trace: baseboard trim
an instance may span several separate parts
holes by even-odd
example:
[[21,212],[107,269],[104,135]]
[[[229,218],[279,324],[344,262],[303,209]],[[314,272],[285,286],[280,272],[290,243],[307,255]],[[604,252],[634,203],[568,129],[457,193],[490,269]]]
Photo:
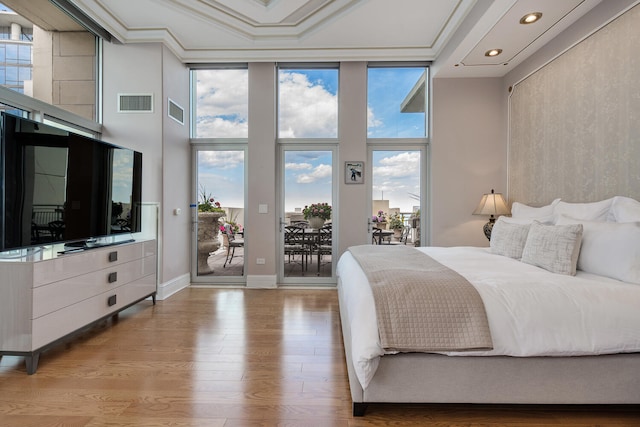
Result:
[[257,288],[262,289],[267,288],[271,289],[272,288],[277,288],[277,275],[247,275],[246,279],[247,288]]
[[184,274],[162,284],[158,285],[157,299],[162,300],[169,298],[169,297],[190,285],[190,274]]

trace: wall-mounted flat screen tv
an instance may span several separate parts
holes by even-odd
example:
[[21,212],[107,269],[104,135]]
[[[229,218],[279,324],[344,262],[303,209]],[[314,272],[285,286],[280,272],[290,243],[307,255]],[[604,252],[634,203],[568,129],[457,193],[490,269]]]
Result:
[[141,231],[141,191],[142,153],[3,112],[1,118],[0,174],[2,195],[0,199],[0,251],[65,242],[82,246],[83,242],[93,241],[99,238]]

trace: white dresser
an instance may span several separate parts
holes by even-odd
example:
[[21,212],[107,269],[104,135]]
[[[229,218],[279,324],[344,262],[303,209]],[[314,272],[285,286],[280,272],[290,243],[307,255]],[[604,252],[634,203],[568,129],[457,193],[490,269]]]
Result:
[[155,305],[157,263],[156,240],[142,240],[61,254],[64,246],[56,245],[1,254],[0,263],[0,355],[14,355],[25,356],[28,374],[36,373],[40,353],[70,338],[74,333],[82,331],[95,324],[142,300],[151,297]]

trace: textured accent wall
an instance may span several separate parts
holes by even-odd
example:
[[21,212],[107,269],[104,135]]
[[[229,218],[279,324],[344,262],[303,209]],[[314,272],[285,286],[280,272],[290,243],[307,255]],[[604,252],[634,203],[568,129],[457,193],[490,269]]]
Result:
[[624,195],[640,199],[640,24],[640,6],[636,6],[514,86],[510,99],[510,131],[508,161],[508,199],[541,206],[560,196],[565,201],[597,201],[616,195]]

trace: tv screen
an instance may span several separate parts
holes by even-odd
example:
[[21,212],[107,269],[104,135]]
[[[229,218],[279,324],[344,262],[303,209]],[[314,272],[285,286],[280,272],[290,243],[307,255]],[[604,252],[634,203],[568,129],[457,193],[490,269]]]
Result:
[[142,154],[138,152],[64,130],[2,112],[1,124],[0,173],[3,194],[0,199],[1,229],[0,251],[63,242],[85,242],[92,239],[141,231],[140,215]]

